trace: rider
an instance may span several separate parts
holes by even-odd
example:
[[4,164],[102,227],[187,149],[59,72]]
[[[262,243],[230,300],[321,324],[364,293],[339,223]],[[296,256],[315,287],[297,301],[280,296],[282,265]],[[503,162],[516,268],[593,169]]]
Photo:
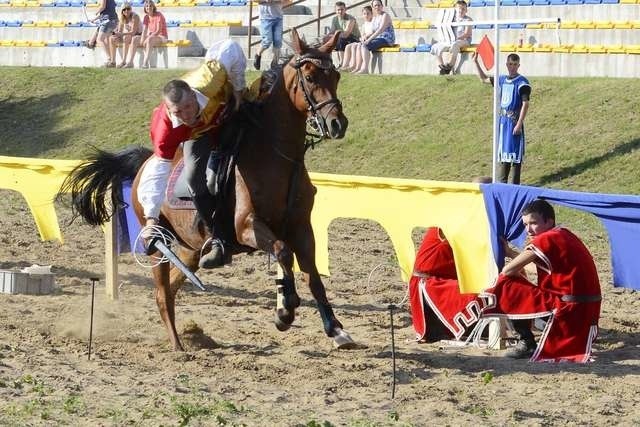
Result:
[[199,266],[203,268],[213,268],[223,265],[224,243],[214,235],[213,224],[213,215],[215,208],[215,202],[207,187],[205,174],[208,159],[213,146],[216,142],[214,133],[229,112],[238,110],[246,87],[245,78],[246,60],[242,49],[238,43],[228,39],[216,43],[208,50],[203,65],[187,74],[180,80],[172,80],[164,86],[162,103],[153,111],[150,129],[150,135],[154,149],[154,154],[146,164],[141,175],[138,192],[147,226],[157,225],[161,206],[164,201],[167,182],[171,171],[171,164],[178,146],[183,143],[185,173],[194,204],[200,217],[205,223],[212,238],[212,250],[200,259]]

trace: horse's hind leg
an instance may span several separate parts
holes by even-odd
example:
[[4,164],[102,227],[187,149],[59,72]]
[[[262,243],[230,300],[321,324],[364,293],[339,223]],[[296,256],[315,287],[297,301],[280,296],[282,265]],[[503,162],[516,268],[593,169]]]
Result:
[[170,263],[164,262],[152,268],[155,285],[156,287],[155,292],[156,300],[160,314],[169,335],[170,341],[175,351],[185,351],[179,340],[175,325],[175,292],[172,291],[170,284]]

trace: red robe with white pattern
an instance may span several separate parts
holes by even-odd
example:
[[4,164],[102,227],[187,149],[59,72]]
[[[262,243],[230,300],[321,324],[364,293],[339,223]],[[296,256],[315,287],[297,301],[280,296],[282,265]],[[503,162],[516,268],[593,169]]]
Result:
[[462,337],[466,329],[478,320],[480,308],[478,299],[476,294],[461,294],[458,283],[453,252],[448,242],[440,237],[438,228],[434,227],[427,230],[417,254],[414,265],[414,273],[409,283],[409,298],[414,329],[418,340],[434,341],[443,337],[437,335],[437,331],[443,329],[441,325],[434,325],[430,323],[439,321],[446,329],[448,334],[458,339]]
[[487,308],[483,309],[483,314],[502,314],[511,319],[529,319],[550,316],[531,361],[561,361],[586,362],[591,360],[592,344],[597,335],[601,301],[598,298],[601,294],[599,281],[594,261],[588,250],[579,238],[565,228],[557,227],[535,236],[527,248],[533,250],[537,257],[538,273],[538,287],[520,276],[516,278],[500,275],[495,286],[483,292],[481,296],[487,298]]

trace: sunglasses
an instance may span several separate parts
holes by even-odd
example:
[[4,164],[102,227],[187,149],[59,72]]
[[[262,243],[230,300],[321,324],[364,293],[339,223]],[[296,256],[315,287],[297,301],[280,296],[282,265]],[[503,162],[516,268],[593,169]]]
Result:
[[123,8],[122,11],[129,11],[132,9],[130,8]]

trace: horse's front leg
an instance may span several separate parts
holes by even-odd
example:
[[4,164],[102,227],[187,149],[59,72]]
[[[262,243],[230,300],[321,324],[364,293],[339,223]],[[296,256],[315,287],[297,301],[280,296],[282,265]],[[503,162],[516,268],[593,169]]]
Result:
[[155,286],[156,301],[162,319],[168,332],[170,341],[175,351],[185,351],[179,340],[175,325],[175,292],[171,290],[170,281],[170,263],[164,262],[152,268],[152,270]]
[[295,251],[298,263],[313,296],[316,301],[326,334],[334,340],[334,344],[337,348],[344,349],[351,349],[356,347],[356,344],[347,332],[343,328],[341,322],[337,319],[329,302],[326,293],[325,287],[317,270],[315,259],[315,240],[310,224],[295,240]]
[[283,272],[283,277],[276,280],[277,300],[275,324],[278,330],[283,331],[288,330],[295,319],[295,310],[300,304],[300,300],[295,288],[295,279],[293,273],[293,253],[289,247],[282,241],[277,239],[273,232],[261,221],[255,218],[255,214],[250,214],[236,222],[236,230],[238,242],[245,245],[263,250],[268,253],[273,254],[277,260]]

